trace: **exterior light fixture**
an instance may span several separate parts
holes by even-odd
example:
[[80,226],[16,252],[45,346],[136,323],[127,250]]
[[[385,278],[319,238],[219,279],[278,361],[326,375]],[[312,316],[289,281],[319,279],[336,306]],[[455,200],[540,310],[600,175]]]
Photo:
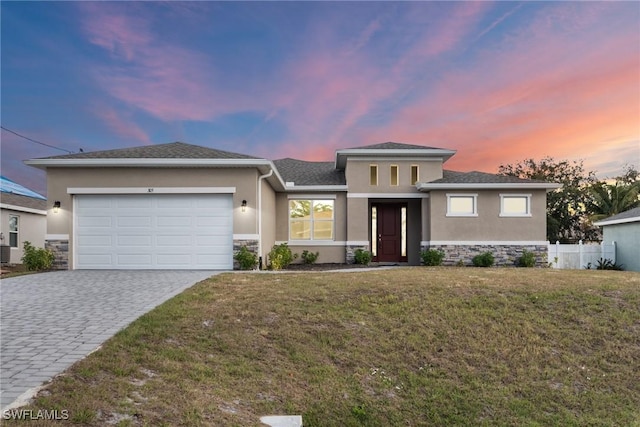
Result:
[[241,206],[242,212],[245,212],[246,210],[247,204],[247,200],[242,200]]
[[55,201],[53,205],[53,211],[54,213],[58,213],[59,209],[61,205],[61,202],[59,201]]

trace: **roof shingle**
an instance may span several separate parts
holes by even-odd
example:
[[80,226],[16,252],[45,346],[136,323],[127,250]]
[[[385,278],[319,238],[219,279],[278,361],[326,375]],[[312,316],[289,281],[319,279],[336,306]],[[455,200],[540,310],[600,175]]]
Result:
[[78,153],[47,157],[43,159],[133,159],[137,158],[148,159],[170,159],[174,158],[179,159],[260,159],[257,157],[194,145],[181,142],[172,142],[174,143],[159,144],[127,148],[110,150]]
[[334,162],[311,162],[288,158],[273,161],[276,167],[285,182],[293,182],[297,185],[345,185],[346,183],[344,171],[335,169]]
[[432,184],[493,184],[542,183],[546,183],[546,181],[538,180],[529,180],[511,176],[492,174],[478,171],[466,172],[443,170],[443,178],[429,182]]
[[35,198],[11,193],[2,192],[0,195],[0,202],[3,204],[23,207],[33,209],[42,210],[46,210],[47,206],[47,201],[42,199]]

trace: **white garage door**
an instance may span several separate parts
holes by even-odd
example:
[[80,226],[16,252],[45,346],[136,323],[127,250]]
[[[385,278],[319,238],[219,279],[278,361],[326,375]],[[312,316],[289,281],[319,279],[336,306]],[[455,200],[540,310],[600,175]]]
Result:
[[233,248],[232,199],[231,194],[202,194],[184,195],[167,194],[157,195],[77,195],[75,207],[75,268],[80,269],[231,269],[233,265],[232,252]]

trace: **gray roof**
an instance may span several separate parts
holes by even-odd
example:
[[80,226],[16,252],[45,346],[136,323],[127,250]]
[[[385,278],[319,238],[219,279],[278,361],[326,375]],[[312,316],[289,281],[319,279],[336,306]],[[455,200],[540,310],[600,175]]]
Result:
[[368,150],[374,149],[377,150],[396,150],[400,149],[407,150],[413,150],[436,149],[440,148],[418,145],[401,143],[393,142],[383,142],[385,143],[373,144],[374,145],[361,146],[350,148],[350,150],[355,150],[359,149]]
[[431,184],[497,184],[540,183],[546,183],[546,181],[538,180],[529,180],[511,176],[499,175],[476,171],[468,172],[460,172],[447,170],[443,170],[443,178],[428,182]]
[[297,185],[346,185],[346,180],[343,170],[337,170],[333,162],[311,162],[288,158],[273,161],[276,167],[285,182],[293,182]]
[[151,145],[127,148],[99,151],[78,153],[48,157],[43,159],[133,159],[137,158],[150,159],[170,159],[174,158],[181,159],[260,159],[257,157],[189,144],[181,142]]
[[21,195],[10,193],[2,192],[0,195],[0,203],[4,204],[17,206],[34,209],[41,210],[47,210],[47,201],[37,198]]
[[604,219],[595,223],[595,224],[614,221],[618,221],[631,220],[635,218],[640,218],[640,207],[637,207],[623,212]]

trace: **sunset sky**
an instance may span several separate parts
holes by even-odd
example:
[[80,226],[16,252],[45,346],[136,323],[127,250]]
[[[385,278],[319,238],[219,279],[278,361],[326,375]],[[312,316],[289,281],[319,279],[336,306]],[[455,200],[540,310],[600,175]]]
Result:
[[[1,126],[41,142],[75,152],[99,150],[179,141],[274,159],[292,157],[308,160],[333,160],[335,149],[393,141],[459,150],[444,167],[451,170],[497,172],[498,165],[530,158],[580,159],[601,178],[621,173],[624,164],[640,165],[640,2],[259,2],[1,2]],[[46,195],[45,173],[22,164],[22,160],[66,153],[31,142],[2,130],[1,174]]]

